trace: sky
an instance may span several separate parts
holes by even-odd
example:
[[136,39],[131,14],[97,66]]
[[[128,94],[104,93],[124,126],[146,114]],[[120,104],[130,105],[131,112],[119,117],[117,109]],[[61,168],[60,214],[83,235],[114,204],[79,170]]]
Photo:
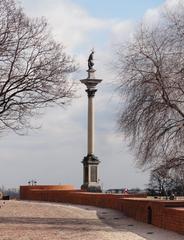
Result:
[[117,122],[122,104],[117,91],[117,72],[113,65],[116,55],[117,46],[131,38],[133,32],[136,28],[137,22],[145,21],[149,24],[159,18],[159,11],[163,6],[172,7],[178,0],[128,0],[38,0],[21,0],[20,3],[27,15],[31,17],[39,17],[43,16],[47,19],[54,38],[65,46],[66,52],[74,57],[79,66],[79,70],[76,74],[72,76],[77,84],[77,97],[72,101],[70,105],[64,108],[55,107],[46,109],[44,114],[35,120],[40,127],[39,129],[30,130],[25,136],[19,136],[12,132],[6,132],[0,139],[1,156],[0,159],[0,184],[7,188],[18,187],[25,184],[32,179],[37,181],[40,184],[71,184],[78,188],[82,185],[83,173],[81,161],[87,153],[87,99],[85,88],[79,80],[87,77],[87,60],[91,49],[95,47],[95,61],[96,77],[103,79],[102,83],[98,85],[98,90],[95,97],[95,155],[99,158],[101,162],[99,166],[100,174],[100,182],[103,189],[116,188],[132,188],[136,187],[145,188],[149,178],[149,171],[144,172],[135,166],[135,159],[134,152],[128,148],[128,144],[127,140],[118,130],[118,126]]

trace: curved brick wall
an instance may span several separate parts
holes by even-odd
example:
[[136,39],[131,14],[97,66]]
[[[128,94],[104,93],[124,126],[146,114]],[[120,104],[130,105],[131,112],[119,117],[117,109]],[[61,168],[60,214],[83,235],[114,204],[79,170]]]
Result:
[[75,204],[86,205],[90,205],[105,208],[110,208],[122,211],[125,215],[146,223],[148,223],[148,219],[149,211],[151,211],[150,223],[156,226],[177,232],[184,235],[184,201],[173,201],[153,200],[147,199],[144,194],[140,195],[130,195],[114,194],[94,193],[84,192],[80,190],[76,190],[72,185],[50,185],[46,186],[20,186],[20,200],[34,200],[41,201],[58,202]]
[[39,185],[29,186],[31,185],[21,186],[20,189],[20,198],[23,199],[28,199],[32,198],[31,196],[32,191],[51,191],[58,190],[56,191],[67,190],[75,190],[74,186],[69,184],[67,185]]
[[66,184],[68,185],[33,185],[33,186],[31,185],[21,186],[22,188],[27,189],[34,190],[32,189],[47,190],[73,190],[75,189],[73,185],[72,185]]

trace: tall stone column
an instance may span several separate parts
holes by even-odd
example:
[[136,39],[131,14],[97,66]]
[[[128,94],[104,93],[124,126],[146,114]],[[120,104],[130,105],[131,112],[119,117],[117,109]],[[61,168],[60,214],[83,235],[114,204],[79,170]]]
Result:
[[95,95],[96,89],[91,90],[87,89],[86,91],[88,95],[88,154],[93,154],[94,152],[94,105],[93,100]]
[[95,87],[103,80],[99,79],[95,79],[95,72],[96,71],[93,67],[94,63],[93,62],[93,56],[94,52],[92,52],[89,57],[88,61],[88,65],[89,69],[87,71],[89,76],[85,79],[81,80],[80,79],[81,83],[85,84],[87,88],[86,90],[88,97],[88,133],[87,140],[88,138],[87,151],[87,156],[85,156],[82,162],[83,164],[83,184],[81,187],[81,189],[92,192],[101,192],[101,188],[99,183],[98,166],[100,162],[98,158],[94,155],[94,104],[94,100],[95,94],[97,90]]

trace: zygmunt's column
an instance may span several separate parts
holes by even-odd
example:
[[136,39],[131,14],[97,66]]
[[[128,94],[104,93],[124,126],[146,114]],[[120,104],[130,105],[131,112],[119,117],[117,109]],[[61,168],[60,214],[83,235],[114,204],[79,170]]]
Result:
[[94,105],[93,100],[95,95],[96,89],[88,89],[86,90],[88,97],[88,154],[92,155],[94,152]]
[[97,90],[95,87],[103,80],[99,79],[95,79],[95,72],[96,70],[92,67],[94,66],[93,57],[94,52],[93,50],[89,56],[88,63],[88,68],[87,73],[88,71],[88,77],[85,79],[81,80],[80,79],[81,83],[85,84],[87,88],[86,90],[88,97],[88,142],[87,147],[88,145],[87,152],[87,156],[85,156],[82,162],[83,164],[83,184],[81,187],[81,189],[92,192],[101,192],[101,188],[99,182],[98,170],[98,166],[100,162],[96,156],[94,154],[94,104],[94,100],[95,94]]

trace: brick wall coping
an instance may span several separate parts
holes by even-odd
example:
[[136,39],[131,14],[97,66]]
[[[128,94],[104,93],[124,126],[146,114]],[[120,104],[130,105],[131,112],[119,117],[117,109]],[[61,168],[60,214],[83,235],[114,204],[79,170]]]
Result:
[[168,209],[172,210],[183,211],[184,211],[184,207],[168,207]]
[[35,190],[33,189],[42,190],[48,190],[46,191],[55,190],[74,190],[72,191],[76,190],[74,186],[70,184],[67,184],[63,185],[25,185],[21,186],[22,188],[30,190]]
[[78,193],[82,192],[79,190],[65,189],[30,189],[30,191],[32,191],[37,192],[35,191],[42,192],[58,192],[56,191],[60,192],[64,192],[62,193],[68,192],[76,194],[74,193]]
[[156,203],[154,202],[169,204],[167,203],[171,204],[169,203],[174,204],[179,203],[184,204],[184,200],[168,200],[156,199],[142,198],[135,198],[137,197],[130,198],[126,198],[126,197],[122,199],[130,201],[137,201],[148,202],[152,202]]
[[69,193],[84,196],[96,196],[97,198],[100,197],[104,197],[104,196],[108,198],[113,198],[126,199],[133,198],[137,199],[137,200],[146,198],[146,193],[145,195],[143,194],[136,194],[136,197],[132,197],[135,195],[129,194],[131,195],[117,194],[101,193],[85,192],[81,190],[63,189],[42,189],[38,188],[36,189],[32,188],[31,190],[29,187],[29,191],[34,192],[41,192],[45,193],[52,192],[58,192]]

